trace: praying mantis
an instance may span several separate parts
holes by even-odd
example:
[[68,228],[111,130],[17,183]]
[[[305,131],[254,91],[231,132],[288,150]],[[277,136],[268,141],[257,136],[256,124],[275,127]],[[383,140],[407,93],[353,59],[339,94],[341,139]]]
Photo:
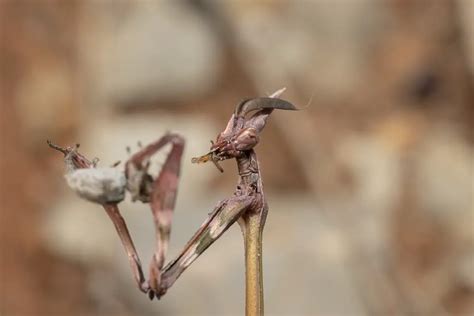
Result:
[[[113,223],[127,254],[134,279],[139,290],[147,294],[150,299],[161,298],[187,268],[231,226],[236,222],[240,225],[244,238],[246,274],[246,315],[263,315],[262,246],[262,235],[268,211],[268,206],[265,198],[259,163],[254,148],[260,141],[259,135],[265,127],[268,118],[274,109],[289,110],[298,110],[294,105],[278,97],[285,91],[284,87],[268,97],[261,97],[245,100],[237,105],[225,128],[217,137],[215,142],[211,141],[211,147],[207,154],[192,159],[193,163],[204,163],[210,161],[223,173],[219,160],[236,159],[239,177],[234,193],[217,204],[214,209],[176,257],[165,265],[165,261],[171,229],[172,220],[177,194],[181,163],[185,142],[183,137],[175,133],[166,134],[156,141],[151,143],[132,155],[125,165],[124,172],[115,167],[105,168],[97,168],[97,160],[90,160],[78,152],[79,145],[64,148],[47,141],[50,147],[63,153],[66,165],[66,182],[80,197],[99,204],[103,207]],[[148,280],[144,275],[139,257],[124,219],[120,213],[118,205],[125,197],[125,191],[130,193],[132,201],[140,201],[150,205],[155,226],[155,250],[149,268]],[[171,144],[171,149],[158,175],[154,177],[149,172],[150,158],[167,144]]]

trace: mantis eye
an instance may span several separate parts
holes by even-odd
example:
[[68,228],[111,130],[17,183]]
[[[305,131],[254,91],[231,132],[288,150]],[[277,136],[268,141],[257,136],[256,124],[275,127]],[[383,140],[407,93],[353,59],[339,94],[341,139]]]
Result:
[[244,150],[248,150],[256,146],[259,141],[258,133],[256,129],[252,128],[248,128],[244,130],[237,136],[237,137],[234,142],[235,144],[235,148],[242,151]]

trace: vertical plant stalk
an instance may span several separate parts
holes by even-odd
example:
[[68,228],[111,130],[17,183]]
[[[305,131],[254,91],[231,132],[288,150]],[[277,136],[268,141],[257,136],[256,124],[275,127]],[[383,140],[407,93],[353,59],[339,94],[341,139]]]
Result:
[[268,211],[268,208],[263,191],[263,184],[256,154],[252,149],[241,157],[237,158],[237,162],[240,178],[238,186],[238,192],[244,192],[252,198],[252,205],[247,212],[243,213],[238,222],[241,228],[244,240],[245,256],[245,266],[246,306],[245,308],[247,316],[259,316],[264,314],[264,300],[262,256],[262,243],[263,231]]
[[262,237],[264,222],[262,222],[262,217],[257,213],[250,214],[245,214],[239,222],[243,234],[245,251],[245,264],[246,286],[246,315],[249,316],[263,315],[264,313],[263,275],[262,260]]

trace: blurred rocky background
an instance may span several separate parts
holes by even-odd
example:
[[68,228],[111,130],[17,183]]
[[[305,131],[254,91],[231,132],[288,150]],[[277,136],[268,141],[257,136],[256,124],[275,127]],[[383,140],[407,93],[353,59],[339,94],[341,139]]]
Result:
[[[286,85],[285,98],[306,109],[298,113],[274,112],[258,147],[270,209],[264,236],[264,272],[267,315],[375,316],[474,315],[474,204],[473,144],[474,0],[344,0],[258,1],[72,0],[64,1],[4,0],[0,2],[0,260],[0,315],[242,315],[244,311],[243,248],[239,228],[234,226],[189,269],[161,301],[150,301],[135,288],[124,253],[109,219],[100,207],[79,199],[64,186],[62,156],[46,148],[46,138],[63,145],[81,142],[84,154],[100,157],[102,166],[128,158],[124,147],[152,141],[170,129],[185,135],[187,142],[172,235],[170,258],[179,251],[218,201],[232,193],[236,178],[234,162],[225,162],[223,176],[211,165],[190,165],[190,157],[204,153],[227,120],[234,107],[242,98],[268,94]],[[127,202],[122,209],[146,268],[154,245],[150,210],[142,205]]]

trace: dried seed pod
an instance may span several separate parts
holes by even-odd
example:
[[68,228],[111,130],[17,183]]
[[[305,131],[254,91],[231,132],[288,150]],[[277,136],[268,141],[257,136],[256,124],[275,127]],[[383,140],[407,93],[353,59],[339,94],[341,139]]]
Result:
[[90,201],[101,204],[110,203],[117,203],[123,200],[125,196],[126,179],[123,172],[114,168],[86,168],[82,169],[77,169],[70,172],[65,175],[68,186],[81,197]]

